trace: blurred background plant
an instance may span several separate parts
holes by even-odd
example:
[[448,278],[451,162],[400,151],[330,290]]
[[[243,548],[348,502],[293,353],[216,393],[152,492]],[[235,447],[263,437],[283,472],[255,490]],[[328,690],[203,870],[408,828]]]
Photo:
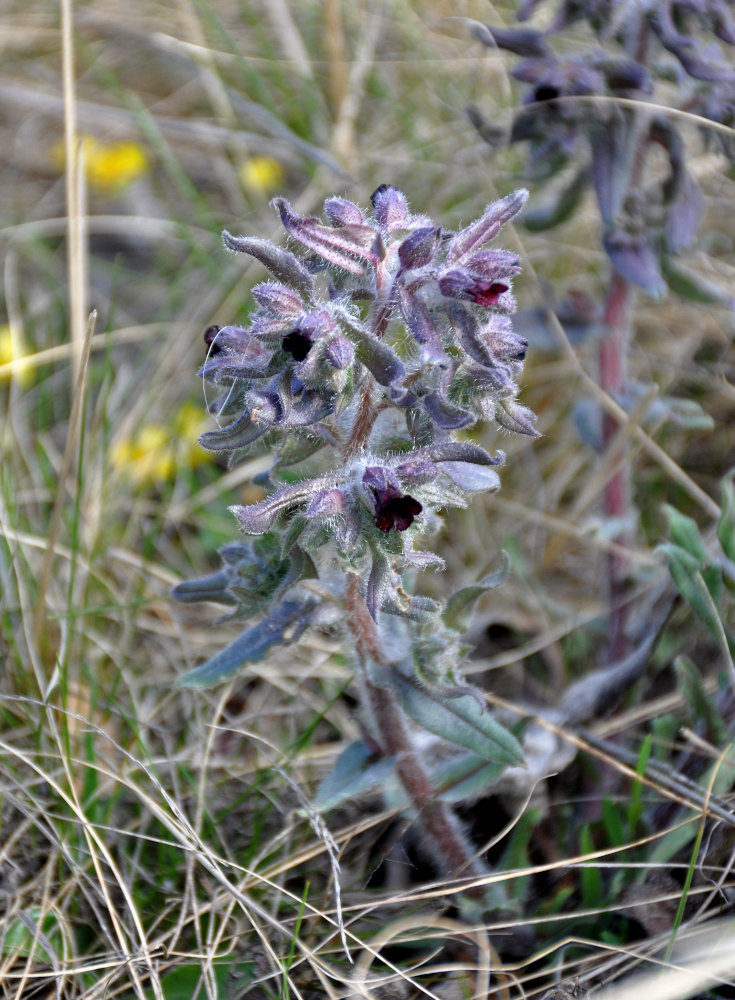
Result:
[[[599,340],[597,377],[600,388],[628,412],[639,404],[642,389],[631,382],[627,361],[636,324],[636,289],[658,300],[670,289],[691,301],[735,307],[730,288],[718,287],[701,274],[682,268],[675,258],[694,249],[704,212],[704,200],[692,170],[683,131],[704,116],[719,125],[732,125],[732,104],[721,97],[735,88],[735,62],[714,40],[735,46],[735,27],[727,5],[717,3],[694,5],[663,0],[636,7],[611,0],[602,3],[560,4],[551,14],[521,27],[474,24],[473,35],[485,45],[524,57],[514,64],[511,75],[526,86],[520,107],[507,131],[489,124],[474,105],[468,111],[480,134],[492,145],[524,141],[529,149],[525,173],[536,181],[553,181],[553,190],[525,224],[535,232],[564,224],[582,203],[589,188],[594,193],[599,215],[599,241],[609,260],[609,273],[597,303],[575,290],[563,301],[561,317],[579,336],[593,336]],[[629,545],[637,526],[632,504],[629,455],[620,449],[620,421],[610,410],[578,409],[586,435],[606,457],[610,469],[603,499],[609,537]],[[627,632],[630,564],[618,551],[608,559],[609,658],[614,661],[631,650]],[[528,23],[540,5],[536,0],[517,5],[516,20]],[[705,143],[723,133],[702,123]]]
[[[485,993],[507,996],[537,996],[579,975],[579,991],[665,955],[670,941],[711,920],[731,899],[731,687],[723,644],[706,621],[673,583],[661,544],[676,544],[663,504],[696,522],[707,551],[693,568],[731,629],[727,564],[715,538],[733,454],[732,312],[713,303],[637,297],[629,376],[646,386],[624,423],[640,531],[625,547],[611,540],[601,500],[610,469],[595,450],[579,446],[577,404],[596,393],[596,345],[579,316],[581,302],[596,308],[610,275],[595,202],[588,193],[561,229],[505,234],[525,265],[514,291],[538,340],[524,371],[523,401],[541,416],[537,443],[486,431],[476,443],[509,453],[502,492],[445,521],[439,540],[448,571],[430,582],[437,600],[481,577],[506,549],[512,566],[507,583],[479,601],[468,675],[489,691],[509,722],[534,727],[535,767],[460,807],[471,837],[515,902],[518,913],[466,930],[452,909],[459,886],[438,875],[397,794],[386,809],[371,771],[361,800],[332,788],[333,809],[319,816],[309,805],[340,754],[356,739],[350,667],[335,636],[315,631],[285,653],[246,668],[235,683],[210,693],[179,691],[173,681],[242,629],[237,623],[208,628],[199,609],[172,607],[167,591],[182,579],[218,570],[217,549],[231,539],[230,504],[256,504],[266,494],[252,479],[271,465],[265,453],[229,470],[177,458],[173,474],[145,484],[114,464],[115,452],[149,426],[171,428],[181,406],[204,407],[194,374],[204,360],[203,330],[250,315],[252,288],[265,272],[221,253],[222,227],[276,237],[267,192],[245,184],[243,163],[269,156],[285,171],[279,185],[300,214],[311,215],[335,190],[362,204],[381,182],[397,184],[415,205],[457,229],[515,186],[524,161],[517,146],[493,155],[464,115],[471,102],[490,120],[510,121],[516,107],[508,77],[517,59],[472,40],[469,21],[511,24],[516,9],[474,3],[215,2],[126,9],[105,4],[10,3],[1,33],[2,324],[14,332],[0,371],[3,418],[0,487],[1,686],[0,991],[11,998],[50,988],[62,997],[351,994],[377,976],[392,990]],[[688,171],[702,191],[704,215],[686,265],[719,288],[733,288],[731,131],[691,110],[681,129]],[[67,122],[71,137],[90,136],[104,146],[130,142],[145,154],[149,168],[115,192],[99,188],[71,155],[70,190],[53,155]],[[596,671],[605,642],[607,556],[618,551],[633,569],[629,625],[648,651],[614,675]],[[557,348],[537,310],[551,300],[567,306],[570,347]],[[338,857],[346,938],[355,964],[347,963],[335,921],[332,862]],[[730,969],[700,988],[724,999]],[[534,180],[529,213],[547,203]],[[728,85],[719,82],[713,96],[727,112]],[[87,316],[98,310],[84,365]],[[571,37],[590,40],[581,21]]]

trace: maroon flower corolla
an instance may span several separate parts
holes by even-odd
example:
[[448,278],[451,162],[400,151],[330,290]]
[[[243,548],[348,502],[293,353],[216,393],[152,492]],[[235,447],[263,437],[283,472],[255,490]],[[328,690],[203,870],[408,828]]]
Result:
[[422,513],[423,508],[420,502],[409,495],[405,495],[389,484],[386,488],[374,490],[375,504],[375,523],[381,531],[386,532],[392,529],[402,532],[411,526],[415,517]]

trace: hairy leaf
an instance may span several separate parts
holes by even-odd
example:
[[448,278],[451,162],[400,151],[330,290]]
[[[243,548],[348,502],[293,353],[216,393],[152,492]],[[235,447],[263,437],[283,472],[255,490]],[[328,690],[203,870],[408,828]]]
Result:
[[487,760],[506,764],[519,765],[523,763],[522,749],[515,737],[492,717],[489,712],[482,710],[475,697],[469,694],[464,694],[454,697],[425,688],[397,671],[391,673],[391,685],[396,690],[402,706],[407,715],[421,727],[451,743],[472,751]]
[[373,791],[382,789],[394,770],[394,757],[381,758],[376,762],[371,763],[372,754],[363,742],[359,740],[347,746],[340,754],[331,772],[323,779],[311,801],[316,810],[325,811],[335,808],[345,802],[352,801],[360,795]]
[[210,687],[232,677],[245,663],[261,661],[274,645],[291,643],[297,640],[308,626],[316,602],[285,601],[273,610],[271,614],[246,630],[236,639],[201,666],[187,672],[178,679],[177,685],[181,687]]
[[510,559],[507,553],[502,551],[502,567],[497,571],[484,577],[476,583],[463,588],[455,592],[449,599],[442,614],[443,622],[450,628],[459,632],[465,632],[470,626],[473,612],[477,600],[487,592],[502,584],[507,578],[510,567]]

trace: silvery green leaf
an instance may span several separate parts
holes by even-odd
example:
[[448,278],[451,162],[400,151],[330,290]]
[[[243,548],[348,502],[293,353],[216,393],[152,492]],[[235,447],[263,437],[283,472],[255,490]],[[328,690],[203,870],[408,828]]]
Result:
[[672,541],[698,560],[701,565],[705,565],[712,561],[705,545],[698,526],[693,519],[683,514],[669,504],[664,504],[663,509],[668,521],[669,531]]
[[667,543],[657,547],[657,551],[662,551],[667,557],[672,578],[678,589],[707,628],[712,636],[719,642],[725,634],[724,627],[717,605],[704,579],[700,560],[678,545],[671,543]]
[[468,492],[491,491],[497,491],[500,487],[500,477],[494,469],[466,462],[443,462],[441,468],[442,472],[449,476],[457,485]]
[[235,236],[225,230],[222,235],[225,246],[230,250],[249,254],[259,260],[280,281],[295,288],[305,297],[310,298],[314,289],[314,281],[312,276],[300,261],[293,254],[264,239]]
[[371,373],[378,383],[388,387],[403,378],[405,371],[404,367],[398,356],[392,349],[362,328],[363,327],[344,310],[339,310],[339,319],[349,330],[350,338],[355,345],[357,358]]
[[543,205],[524,212],[523,225],[530,231],[534,232],[546,230],[562,223],[571,217],[579,205],[587,188],[590,177],[588,169],[584,168],[576,173],[570,183],[560,189],[552,200]]
[[485,449],[469,442],[451,441],[447,441],[416,450],[413,454],[413,459],[425,459],[432,462],[467,462],[483,466],[502,466],[505,460],[505,455],[502,451],[498,451],[495,456],[491,456]]
[[310,615],[314,608],[314,602],[285,601],[273,610],[271,614],[246,630],[236,639],[201,666],[187,672],[178,679],[177,687],[210,687],[231,677],[246,663],[261,661],[273,645],[291,643],[297,640],[308,626]]
[[183,581],[172,588],[170,597],[181,603],[195,603],[206,601],[229,605],[238,604],[237,600],[226,591],[233,579],[233,573],[224,569],[203,578]]
[[712,283],[695,272],[687,268],[682,267],[667,254],[662,254],[659,261],[662,274],[670,289],[683,298],[691,301],[709,305],[720,305],[735,309],[735,299],[727,290]]
[[445,430],[455,430],[472,425],[477,421],[473,413],[449,402],[438,392],[429,392],[422,400],[424,407],[436,425]]
[[267,424],[258,424],[253,421],[250,412],[246,410],[232,423],[223,428],[204,432],[199,438],[199,443],[205,448],[213,452],[228,451],[246,447],[253,443],[270,429]]
[[528,408],[510,399],[500,399],[496,405],[495,418],[498,424],[508,430],[536,438],[541,437],[540,433],[534,426],[536,415]]
[[358,740],[347,746],[340,754],[332,770],[321,782],[311,802],[316,811],[327,811],[368,792],[382,790],[386,782],[393,774],[394,764],[394,757],[381,758],[376,762],[370,763],[372,755],[363,742]]
[[510,560],[508,554],[502,551],[502,567],[495,572],[487,575],[477,582],[457,591],[450,597],[442,614],[442,618],[446,626],[458,632],[465,632],[470,626],[475,605],[478,599],[486,593],[500,585],[506,580],[510,567]]
[[399,293],[401,308],[404,318],[415,339],[422,347],[427,360],[442,361],[445,357],[440,335],[433,317],[427,307],[413,294],[401,286]]
[[481,709],[475,697],[469,694],[452,697],[445,692],[436,693],[396,671],[392,671],[391,682],[407,715],[422,728],[456,745],[461,746],[490,761],[515,765],[523,765],[523,753],[520,745],[514,736],[492,718],[489,712]]
[[234,505],[228,508],[248,534],[262,534],[266,532],[280,513],[307,500],[317,491],[331,484],[333,480],[329,477],[320,478],[283,486],[264,500],[258,503],[246,506]]
[[723,551],[728,559],[735,562],[735,487],[733,483],[734,469],[721,480],[721,513],[717,526],[717,535]]
[[375,621],[376,619],[391,572],[390,562],[382,548],[375,546],[372,550],[372,564],[367,584],[366,602],[371,615]]
[[433,762],[428,769],[433,786],[442,800],[451,803],[460,803],[479,798],[485,794],[498,776],[502,773],[506,766],[504,762],[489,762],[484,758],[473,753],[469,753]]

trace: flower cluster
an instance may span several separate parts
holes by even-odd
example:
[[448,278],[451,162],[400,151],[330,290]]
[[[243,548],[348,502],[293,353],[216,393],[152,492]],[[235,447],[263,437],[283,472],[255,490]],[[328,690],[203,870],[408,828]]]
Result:
[[[284,540],[283,555],[294,559],[304,574],[337,559],[366,577],[366,597],[371,613],[408,606],[397,597],[396,573],[408,566],[441,565],[439,557],[413,550],[415,533],[430,524],[438,508],[465,504],[468,493],[499,488],[497,469],[504,458],[456,436],[480,420],[492,420],[505,429],[536,437],[533,414],[515,400],[527,344],[512,328],[510,316],[516,306],[510,286],[520,267],[515,253],[486,246],[525,203],[526,191],[518,191],[491,205],[480,219],[456,233],[446,232],[426,217],[411,214],[403,192],[384,184],[373,195],[370,215],[342,197],[325,201],[326,221],[298,215],[284,198],[273,202],[289,235],[306,251],[302,258],[266,240],[223,234],[226,247],[257,258],[273,276],[253,289],[256,306],[246,326],[209,327],[204,336],[209,350],[200,375],[223,391],[209,407],[221,425],[200,437],[204,447],[236,457],[265,442],[275,458],[268,480],[275,488],[263,502],[231,509],[246,534],[259,535],[280,527]],[[331,449],[330,469],[313,477],[277,486],[275,479],[282,469],[316,455],[322,449]],[[318,554],[330,542],[327,556]]]
[[230,508],[247,538],[221,550],[222,568],[211,576],[177,585],[172,596],[183,602],[210,600],[234,608],[229,617],[257,620],[237,639],[182,679],[183,684],[208,685],[233,674],[243,662],[262,658],[274,644],[295,641],[310,625],[334,623],[355,595],[355,580],[367,619],[354,627],[387,635],[394,650],[402,649],[403,671],[451,698],[463,696],[461,635],[466,623],[465,610],[500,580],[497,574],[453,595],[446,605],[404,591],[404,571],[444,566],[441,557],[414,544],[446,506],[465,506],[471,493],[498,490],[502,451],[492,455],[465,435],[477,421],[493,421],[502,428],[535,437],[535,415],[516,400],[527,342],[513,330],[510,317],[515,308],[511,287],[520,265],[515,253],[487,246],[522,207],[528,194],[522,189],[489,206],[479,219],[455,233],[446,231],[424,216],[411,214],[403,192],[384,184],[373,195],[369,214],[343,198],[329,198],[325,205],[326,222],[297,214],[284,198],[272,202],[301,256],[266,240],[223,234],[226,247],[259,260],[272,277],[253,289],[254,308],[245,326],[208,327],[204,335],[208,355],[199,374],[219,391],[209,408],[220,426],[201,435],[201,444],[234,460],[255,447],[273,455],[271,469],[259,479],[270,491],[262,502]]
[[[529,226],[541,229],[567,219],[592,181],[603,225],[603,245],[617,273],[655,296],[684,284],[680,271],[671,258],[692,245],[701,221],[703,201],[696,182],[686,164],[685,148],[675,116],[648,109],[641,115],[635,102],[667,105],[673,80],[677,85],[677,97],[683,108],[724,123],[732,120],[735,73],[732,63],[708,34],[731,46],[735,44],[735,29],[727,0],[652,0],[639,4],[608,0],[569,3],[564,0],[543,30],[525,26],[504,27],[476,24],[474,34],[483,44],[522,56],[511,74],[526,86],[522,106],[513,119],[510,140],[529,142],[529,169],[536,178],[553,176],[569,168],[552,204],[528,217]],[[579,20],[586,20],[600,46],[560,55],[550,44],[552,37]],[[671,173],[662,181],[656,170],[647,175],[647,156],[654,146],[665,150]],[[486,124],[476,109],[469,110],[474,123],[489,142],[498,144],[502,135]],[[539,0],[528,0],[517,8],[520,22],[529,19]]]

